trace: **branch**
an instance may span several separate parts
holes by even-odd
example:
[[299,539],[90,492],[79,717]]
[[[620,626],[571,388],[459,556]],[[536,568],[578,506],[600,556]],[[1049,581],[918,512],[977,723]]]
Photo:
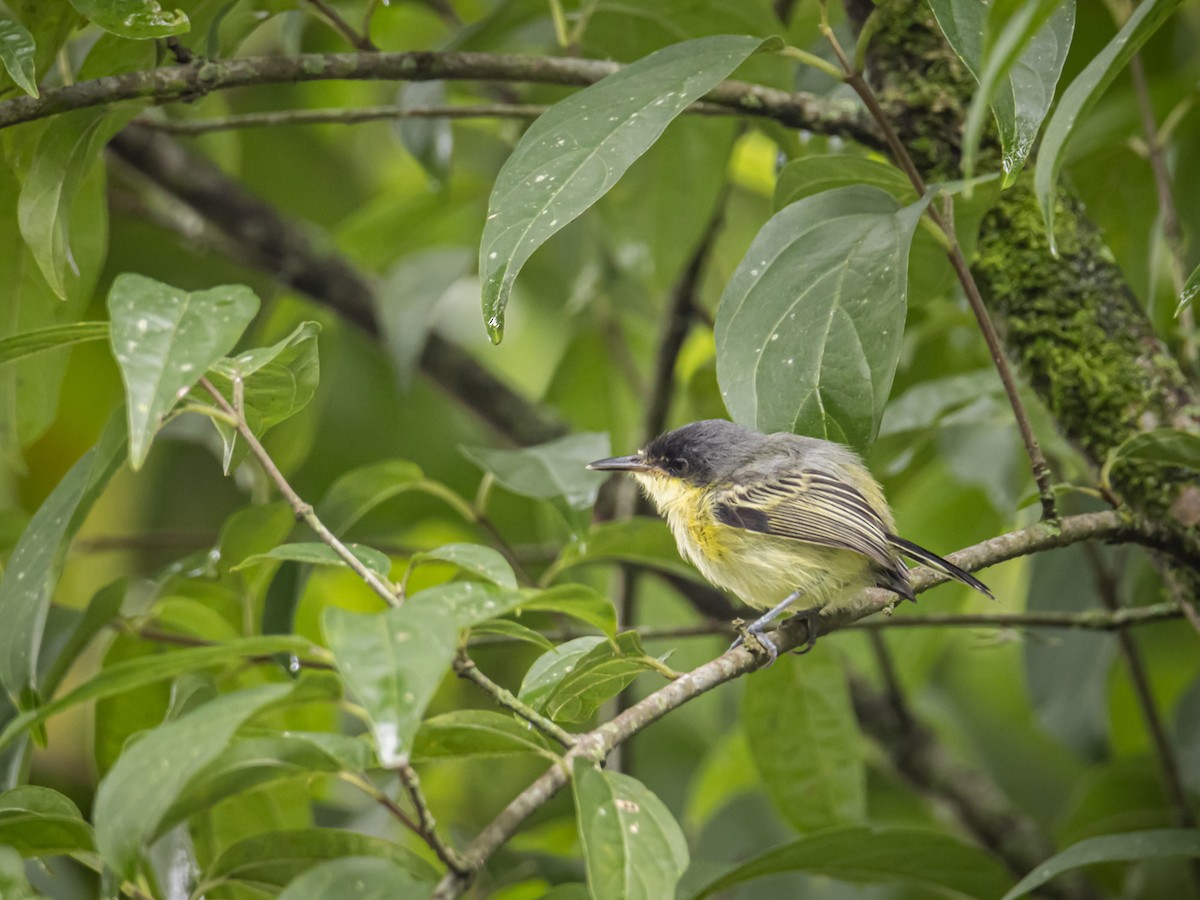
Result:
[[424,838],[435,853],[451,872],[463,874],[466,870],[464,864],[455,850],[443,842],[436,830],[436,822],[420,788],[420,782],[417,772],[410,764],[402,764],[397,770],[400,779],[417,814],[418,833]]
[[[192,101],[213,91],[259,85],[336,80],[426,81],[435,80],[468,80],[541,83],[585,87],[619,70],[615,63],[593,60],[463,52],[432,52],[383,53],[367,51],[356,53],[237,58],[166,67],[105,77],[45,91],[37,98],[26,96],[0,102],[0,129],[73,110],[132,100],[151,100],[158,104]],[[827,100],[801,92],[787,92],[743,82],[726,81],[705,96],[707,101],[741,114],[772,119],[790,127],[853,139],[876,147],[879,138],[856,104]]]
[[[589,733],[576,736],[575,743],[564,756],[563,763],[553,766],[510,803],[476,838],[464,853],[464,861],[475,872],[514,834],[524,820],[566,785],[574,757],[603,760],[615,747],[675,709],[718,686],[756,669],[763,661],[744,646],[732,650],[678,678]],[[1042,522],[1028,528],[1002,535],[952,554],[948,559],[970,572],[1020,556],[1088,540],[1113,540],[1137,531],[1113,511],[1071,516],[1056,523]],[[846,606],[821,612],[816,630],[818,636],[831,633],[895,604],[895,595],[881,589],[868,589]],[[789,620],[772,636],[782,653],[809,641],[805,620]],[[467,877],[450,873],[444,878],[434,896],[439,900],[450,900],[461,895],[470,882]],[[912,571],[914,592],[920,593],[948,578],[923,566]]]
[[565,747],[570,748],[576,744],[576,737],[520,700],[508,690],[495,683],[482,672],[464,650],[460,650],[454,661],[454,670],[461,677],[472,682],[494,698],[497,704],[508,709]]
[[[238,433],[246,442],[251,452],[292,508],[297,519],[305,521],[324,543],[328,546],[387,603],[394,606],[398,604],[398,592],[396,588],[367,567],[320,521],[313,508],[296,493],[247,424],[239,403],[231,403],[205,378],[200,378],[200,384],[214,399],[218,407],[229,417]],[[238,382],[234,382],[236,398]]]
[[[208,119],[163,119],[144,115],[134,120],[137,125],[155,131],[176,136],[193,136],[228,130],[289,125],[330,124],[350,125],[373,121],[412,118],[453,119],[493,118],[532,119],[541,115],[549,107],[535,104],[485,104],[481,105],[410,106],[394,105],[360,107],[344,109],[296,109],[240,114]],[[729,111],[718,107],[726,115]]]

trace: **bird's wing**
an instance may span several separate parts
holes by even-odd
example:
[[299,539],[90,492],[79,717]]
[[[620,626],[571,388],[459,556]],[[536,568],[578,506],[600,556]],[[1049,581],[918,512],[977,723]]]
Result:
[[844,482],[814,470],[802,470],[743,485],[731,485],[713,496],[713,513],[717,520],[725,525],[815,544],[846,549],[859,553],[887,569],[894,568],[895,561],[889,551],[889,535],[884,523],[860,492]]

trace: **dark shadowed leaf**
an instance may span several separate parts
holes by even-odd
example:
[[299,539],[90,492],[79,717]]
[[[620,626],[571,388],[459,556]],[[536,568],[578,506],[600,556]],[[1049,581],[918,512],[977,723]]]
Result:
[[125,438],[121,409],[111,416],[98,443],[76,463],[39,508],[23,532],[5,567],[0,585],[0,620],[5,624],[0,630],[0,682],[18,707],[31,699],[27,694],[37,683],[38,655],[50,600],[58,580],[66,550],[96,500],[119,465],[124,454]]
[[[311,869],[327,861],[348,857],[370,857],[391,863],[410,878],[414,876],[421,881],[432,881],[437,874],[434,868],[407,849],[381,838],[350,831],[327,828],[301,828],[293,830],[274,831],[246,838],[225,849],[205,874],[212,880],[234,881],[264,889],[279,889]],[[358,896],[334,889],[331,893],[299,896]],[[393,897],[410,896],[396,892]],[[398,881],[397,886],[404,886],[408,882]]]
[[23,785],[0,794],[0,845],[12,846],[23,856],[50,856],[81,851],[94,851],[94,840],[91,827],[83,819],[78,809],[70,799],[54,790],[34,785]]
[[[258,563],[271,560],[290,561],[313,565],[336,566],[347,566],[346,562],[329,545],[319,542],[283,544],[264,553],[252,555],[233,568],[233,570],[240,570]],[[347,544],[347,549],[371,571],[387,580],[391,567],[391,561],[385,553],[363,545]]]
[[578,510],[593,506],[600,485],[606,480],[607,474],[588,470],[586,465],[610,454],[608,434],[585,432],[571,435],[539,445],[516,450],[508,450],[480,447],[462,447],[462,451],[470,460],[491,473],[499,484],[516,494],[541,499],[562,498],[570,508]]
[[190,22],[186,14],[180,9],[170,9],[170,3],[165,7],[155,0],[71,0],[71,4],[84,16],[100,27],[122,37],[137,39],[161,38],[186,32],[190,29]]
[[1039,150],[1035,173],[1035,191],[1042,210],[1052,251],[1055,247],[1054,227],[1056,188],[1059,173],[1066,158],[1066,146],[1077,124],[1094,106],[1104,92],[1141,46],[1166,21],[1181,0],[1146,0],[1136,6],[1124,26],[1100,53],[1096,55],[1065,91],[1046,127]]
[[692,578],[696,577],[696,572],[680,558],[676,544],[665,522],[661,518],[635,517],[627,520],[597,523],[590,528],[586,536],[567,545],[559,557],[543,577],[543,583],[551,583],[563,572],[577,566],[617,562],[629,562],[672,574]]
[[896,168],[886,162],[866,157],[838,155],[814,155],[801,157],[787,163],[779,172],[774,193],[774,208],[778,211],[795,202],[832,189],[863,184],[875,186],[902,201],[911,201],[914,197],[914,190],[908,178]]
[[327,609],[324,618],[325,631],[340,671],[351,691],[367,711],[380,763],[388,768],[407,762],[426,706],[450,665],[457,645],[457,628],[450,612],[431,604],[417,605],[410,602],[401,607],[372,615],[361,615],[334,608]]
[[752,754],[768,794],[783,818],[799,831],[808,832],[835,825],[858,823],[866,818],[866,781],[863,747],[842,663],[835,654],[827,650],[800,657],[788,657],[749,678],[742,710],[743,725]]
[[727,408],[736,422],[765,432],[793,431],[846,443],[862,451],[873,440],[892,382],[905,324],[908,249],[926,200],[902,208],[892,196],[872,186],[851,186],[808,197],[778,212],[760,231],[724,291],[716,320],[717,374]]
[[724,35],[689,41],[662,49],[555,104],[528,129],[496,178],[480,248],[479,269],[483,285],[483,311],[488,334],[497,342],[503,335],[505,309],[513,283],[523,264],[534,251],[603,196],[684,109],[730,75],[736,67],[765,45],[760,38]]
[[661,800],[634,778],[619,773],[604,771],[587,759],[576,759],[573,773],[573,785],[580,839],[583,847],[588,883],[592,897],[608,900],[658,900],[674,896],[677,883],[689,864],[687,844],[681,829]]
[[232,348],[258,310],[259,300],[249,288],[233,284],[191,293],[134,273],[118,275],[109,293],[108,302],[111,319],[111,345],[126,387],[129,430],[130,464],[136,471],[143,463],[155,433],[178,402],[218,359]]
[[452,712],[430,718],[423,722],[417,735],[413,755],[416,760],[471,756],[495,756],[519,753],[536,753],[553,757],[546,740],[526,722],[509,715],[483,710],[457,710]]
[[1027,895],[1063,872],[1089,865],[1107,862],[1129,862],[1160,858],[1200,857],[1200,829],[1159,829],[1106,835],[1080,841],[1038,866],[1005,895],[1002,900],[1010,900]]
[[433,896],[434,886],[433,880],[419,880],[392,859],[363,856],[344,856],[314,866],[289,884],[278,896],[280,900],[315,900],[334,896],[348,900],[394,900],[400,896],[408,900],[423,900]]
[[33,36],[27,28],[9,15],[0,13],[0,60],[11,78],[23,91],[35,98],[39,95],[35,65],[36,42]]
[[292,684],[276,684],[247,689],[219,697],[180,718],[154,729],[126,748],[100,784],[96,796],[95,819],[98,849],[105,862],[124,878],[135,878],[139,856],[171,805],[190,779],[223,749],[241,724],[260,710],[284,699],[293,689]]
[[997,898],[1011,883],[1012,879],[1001,865],[986,851],[941,833],[919,829],[888,826],[884,827],[838,827],[815,833],[771,850],[739,866],[707,885],[693,896],[697,900],[762,877],[787,872],[802,872],[858,884],[903,884],[917,890],[922,895],[985,898]]
[[410,567],[414,568],[424,562],[438,561],[451,563],[463,570],[493,583],[500,587],[512,590],[517,590],[517,582],[511,566],[501,553],[487,546],[467,543],[452,543],[430,550],[412,554]]

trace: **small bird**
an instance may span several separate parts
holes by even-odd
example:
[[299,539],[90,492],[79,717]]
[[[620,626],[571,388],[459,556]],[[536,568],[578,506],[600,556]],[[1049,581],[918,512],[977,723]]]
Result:
[[801,652],[812,649],[820,610],[847,601],[865,587],[878,586],[915,601],[907,568],[901,555],[930,566],[992,598],[992,592],[974,576],[928,550],[896,535],[894,520],[881,488],[852,449],[833,442],[789,433],[763,434],[722,419],[698,421],[661,435],[637,454],[594,461],[588,469],[631,472],[670,526],[680,551],[712,584],[730,591],[751,607],[769,610],[747,628],[774,662],[779,650],[765,632],[767,626],[801,599],[804,607],[797,614],[808,620],[808,642]]

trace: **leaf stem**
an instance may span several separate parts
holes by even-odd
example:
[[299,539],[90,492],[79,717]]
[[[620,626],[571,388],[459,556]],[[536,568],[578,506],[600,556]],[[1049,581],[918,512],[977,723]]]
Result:
[[[966,296],[1002,382],[1022,439],[1039,493],[1044,521],[1058,520],[1056,500],[1051,483],[1051,472],[1034,433],[999,338],[953,229],[934,204],[929,204],[925,212],[944,234],[949,244],[948,256]],[[863,75],[848,59],[832,29],[825,23],[820,26],[844,70],[844,80],[862,100],[883,136],[896,163],[907,176],[919,196],[925,196],[927,188],[923,178]]]
[[453,872],[461,874],[469,871],[455,849],[443,842],[436,830],[436,822],[420,788],[420,781],[417,773],[411,765],[403,764],[395,769],[417,814],[417,820],[421,835],[442,861]]
[[365,34],[361,34],[343,18],[337,10],[330,6],[323,0],[308,0],[309,4],[320,12],[334,30],[341,34],[354,48],[367,52],[379,50],[376,46]]
[[565,747],[570,748],[576,744],[576,737],[520,700],[509,691],[494,682],[484,674],[467,654],[465,648],[460,650],[454,662],[454,670],[461,677],[475,684],[491,696],[497,703],[513,712]]
[[218,407],[228,416],[232,417],[238,434],[245,440],[251,452],[292,508],[297,519],[303,521],[357,574],[388,604],[394,606],[399,604],[396,588],[366,567],[320,520],[311,505],[307,503],[296,493],[248,425],[242,412],[236,407],[240,406],[239,380],[234,381],[235,404],[231,404],[207,378],[201,378],[200,383],[213,397]]

